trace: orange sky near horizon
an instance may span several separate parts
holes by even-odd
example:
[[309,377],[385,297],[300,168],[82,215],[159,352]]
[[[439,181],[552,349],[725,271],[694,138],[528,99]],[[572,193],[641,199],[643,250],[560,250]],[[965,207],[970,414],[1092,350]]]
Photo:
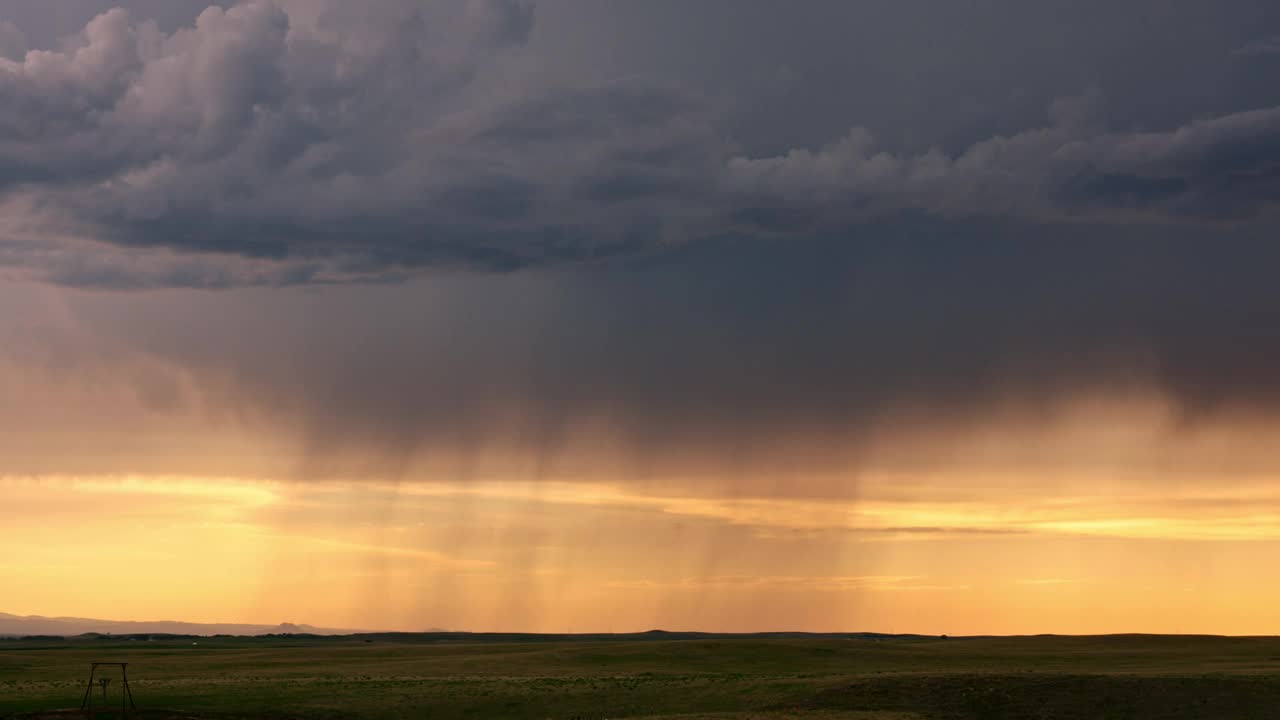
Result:
[[1280,547],[1280,495],[1262,482],[1209,491],[1191,486],[1178,489],[1138,479],[1061,478],[1052,489],[1029,489],[1012,477],[956,476],[951,470],[915,475],[862,472],[855,497],[713,495],[675,485],[568,481],[320,482],[189,476],[26,476],[1,479],[0,577],[4,577],[6,612],[138,620],[167,619],[213,622],[293,622],[340,628],[418,630],[433,627],[479,631],[639,631],[654,628],[717,631],[803,630],[980,634],[1152,632],[1278,634],[1272,603],[1280,581],[1262,571]]
[[55,290],[38,290],[12,340],[0,350],[0,395],[8,404],[0,422],[0,612],[118,619],[307,624],[358,629],[511,631],[774,630],[914,632],[935,634],[1164,632],[1280,634],[1274,607],[1280,582],[1269,570],[1280,547],[1280,495],[1272,468],[1280,467],[1280,430],[1267,416],[1225,412],[1189,419],[1153,385],[1080,393],[1048,407],[995,398],[983,412],[962,423],[924,423],[911,407],[862,429],[859,436],[785,434],[736,456],[682,449],[641,459],[613,433],[607,418],[584,418],[542,453],[498,427],[485,443],[451,455],[433,447],[398,454],[360,438],[339,448],[319,447],[287,417],[235,398],[230,374],[173,365],[156,356],[98,344],[80,309]]

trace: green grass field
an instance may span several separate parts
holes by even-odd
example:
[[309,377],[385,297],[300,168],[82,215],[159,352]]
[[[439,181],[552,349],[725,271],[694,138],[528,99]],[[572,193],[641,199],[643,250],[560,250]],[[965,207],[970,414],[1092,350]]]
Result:
[[710,638],[674,640],[508,642],[408,641],[401,639],[214,638],[210,639],[0,641],[0,717],[57,717],[56,709],[78,708],[91,661],[128,661],[132,691],[145,718],[666,718],[740,720],[774,718],[900,720],[927,718],[1056,718],[1090,720],[1166,718],[1280,718],[1280,638],[1113,636],[954,639]]

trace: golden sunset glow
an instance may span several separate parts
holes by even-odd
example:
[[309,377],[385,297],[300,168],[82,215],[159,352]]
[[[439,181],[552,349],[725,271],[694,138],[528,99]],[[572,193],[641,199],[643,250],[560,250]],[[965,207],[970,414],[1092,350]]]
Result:
[[[1197,631],[1240,633],[1267,631],[1274,622],[1268,601],[1280,581],[1256,569],[1280,547],[1280,492],[1265,474],[1210,485],[1092,467],[1058,469],[1028,483],[1019,458],[1057,449],[1123,443],[1085,412],[1047,432],[1003,433],[1008,447],[969,442],[933,468],[857,471],[857,495],[840,496],[840,477],[808,478],[765,494],[705,494],[707,484],[678,478],[506,481],[492,479],[304,482],[296,480],[150,475],[5,477],[0,557],[14,611],[136,619],[165,617],[179,606],[192,621],[288,621],[357,629],[415,629],[632,631],[657,627],[738,631],[773,627],[953,633],[1093,633],[1119,631],[1178,632],[1193,615]],[[1186,461],[1252,433],[1219,428],[1167,441],[1167,452]]]
[[[683,443],[638,454],[605,414],[566,425],[551,448],[532,447],[521,438],[527,425],[515,411],[485,430],[483,443],[399,450],[377,438],[337,436],[321,443],[282,419],[277,409],[237,398],[232,374],[187,369],[161,357],[103,346],[77,297],[45,290],[30,314],[58,344],[9,346],[1,381],[11,404],[0,439],[10,470],[0,480],[0,563],[7,613],[217,622],[302,623],[331,628],[568,631],[636,631],[654,628],[738,631],[770,629],[907,631],[932,633],[1271,632],[1277,579],[1259,570],[1280,547],[1280,492],[1270,471],[1280,460],[1280,438],[1265,416],[1224,412],[1189,424],[1167,394],[1139,381],[1113,391],[1082,391],[1046,410],[1028,407],[1016,393],[991,398],[973,423],[937,423],[908,404],[853,435],[785,433],[730,455]],[[89,350],[73,368],[46,361],[60,344]]]

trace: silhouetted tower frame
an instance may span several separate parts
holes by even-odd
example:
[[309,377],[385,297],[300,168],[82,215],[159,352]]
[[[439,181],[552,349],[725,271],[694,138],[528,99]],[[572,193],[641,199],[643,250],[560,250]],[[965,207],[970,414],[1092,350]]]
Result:
[[[93,662],[91,666],[91,671],[80,709],[88,713],[94,713],[93,701],[94,681],[99,667],[104,666],[119,667],[121,672],[121,704],[119,712],[123,714],[129,714],[137,709],[128,683],[127,672],[128,663],[114,662]],[[105,701],[107,683],[101,682],[101,686],[104,697],[104,703],[101,711],[106,712]]]

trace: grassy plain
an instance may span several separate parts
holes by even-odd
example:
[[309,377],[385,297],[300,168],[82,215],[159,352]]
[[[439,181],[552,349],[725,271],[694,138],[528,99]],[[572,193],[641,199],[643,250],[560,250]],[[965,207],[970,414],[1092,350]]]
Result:
[[0,640],[0,718],[48,716],[47,711],[78,707],[91,661],[129,661],[130,685],[145,718],[399,719],[404,718],[679,718],[683,720],[850,719],[875,720],[1059,718],[1064,720],[1247,719],[1280,717],[1280,639],[1165,636],[874,639],[833,637],[545,640],[491,638],[468,641],[411,636],[330,639],[264,638]]

